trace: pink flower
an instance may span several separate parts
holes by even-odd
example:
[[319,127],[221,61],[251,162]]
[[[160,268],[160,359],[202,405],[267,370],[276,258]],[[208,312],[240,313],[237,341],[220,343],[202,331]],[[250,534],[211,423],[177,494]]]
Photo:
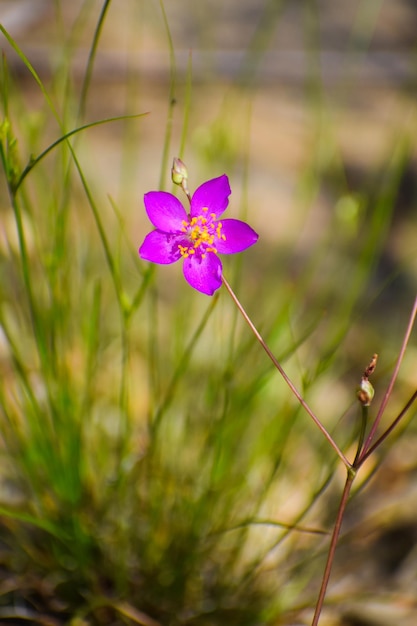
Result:
[[145,194],[144,201],[147,214],[155,229],[147,235],[139,250],[139,254],[142,259],[161,264],[171,264],[183,258],[183,276],[194,289],[211,296],[222,285],[222,264],[217,254],[231,254],[240,252],[256,243],[258,235],[249,225],[242,221],[234,219],[218,220],[228,206],[228,199],[231,191],[227,175],[223,175],[206,182],[196,189],[191,200],[189,215],[179,200],[172,194],[161,191],[152,191]]

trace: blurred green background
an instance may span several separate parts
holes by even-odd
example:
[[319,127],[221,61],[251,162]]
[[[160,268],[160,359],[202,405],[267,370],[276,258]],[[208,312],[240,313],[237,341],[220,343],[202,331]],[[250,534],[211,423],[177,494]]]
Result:
[[[237,624],[310,624],[344,475],[337,458],[264,356],[223,290],[211,300],[189,289],[178,265],[155,269],[137,259],[137,249],[150,227],[142,203],[145,191],[169,189],[172,157],[180,155],[188,166],[191,191],[205,180],[226,173],[233,188],[228,216],[247,220],[260,235],[259,243],[241,256],[224,259],[224,271],[247,311],[306,399],[349,457],[353,458],[360,419],[354,391],[373,352],[381,356],[374,380],[377,408],[395,362],[416,291],[417,262],[416,195],[416,56],[417,8],[413,2],[316,0],[142,1],[0,0],[0,22],[13,41],[0,34],[3,57],[1,88],[3,170],[0,182],[1,467],[0,492],[0,619],[4,624],[24,620],[44,624]],[[416,521],[416,432],[410,411],[405,428],[363,468],[345,522],[322,623],[347,626],[414,625],[417,617]],[[415,337],[411,342],[384,423],[389,424],[417,386]],[[23,169],[66,132],[101,119],[146,114],[87,128],[59,144],[30,170],[18,190],[13,186]]]

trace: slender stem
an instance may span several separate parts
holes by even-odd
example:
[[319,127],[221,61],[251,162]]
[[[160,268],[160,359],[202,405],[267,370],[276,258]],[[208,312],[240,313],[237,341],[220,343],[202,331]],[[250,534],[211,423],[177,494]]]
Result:
[[398,375],[399,371],[404,355],[413,327],[417,313],[417,296],[416,296],[402,344],[398,358],[390,381],[379,408],[377,415],[363,447],[362,452],[358,460],[359,466],[367,454],[388,402]]
[[361,454],[363,444],[365,437],[367,423],[368,417],[368,412],[369,406],[365,405],[361,405],[361,424],[358,442],[356,455],[352,465],[355,469]]
[[396,418],[392,423],[386,430],[377,440],[372,446],[370,446],[366,453],[362,454],[358,463],[353,465],[358,469],[373,452],[378,448],[394,429],[398,424],[407,412],[417,398],[417,390],[416,390]]
[[333,532],[321,586],[311,626],[318,626],[320,616],[325,598],[334,558],[345,510],[356,473],[359,468],[392,431],[402,418],[417,398],[416,390],[395,420],[377,441],[371,445],[382,416],[385,410],[398,374],[417,314],[417,297],[416,297],[398,358],[390,381],[367,439],[362,447],[367,418],[367,407],[363,407],[362,416],[362,423],[357,452],[352,466],[349,470],[341,499]]
[[347,468],[351,468],[351,464],[340,449],[329,433],[304,400],[301,395],[271,351],[258,331],[250,319],[248,315],[227,281],[223,275],[222,277],[223,283],[233,300],[258,341],[266,353],[289,387],[300,403],[329,442],[344,464]]
[[320,590],[311,626],[318,626],[320,615],[322,610],[325,597],[330,576],[335,554],[344,514],[355,475],[354,471],[348,469],[348,473],[341,499],[339,506],[336,520],[333,531],[326,563],[326,566],[324,571]]
[[176,88],[176,80],[177,72],[174,45],[168,20],[165,9],[163,0],[159,0],[159,3],[162,14],[166,34],[168,43],[170,64],[170,75],[169,92],[168,97],[169,99],[164,141],[159,185],[160,190],[164,188],[164,174],[167,169],[169,150],[171,142],[174,114],[174,110],[176,102],[175,94]]

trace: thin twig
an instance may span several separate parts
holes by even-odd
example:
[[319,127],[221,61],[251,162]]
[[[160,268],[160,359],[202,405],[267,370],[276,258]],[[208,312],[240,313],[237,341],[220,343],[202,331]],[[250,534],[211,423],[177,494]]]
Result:
[[224,276],[222,276],[222,281],[239,310],[255,336],[260,344],[295,396],[328,441],[343,462],[347,468],[351,468],[351,464],[323,425],[302,397],[300,393],[287,375],[250,319],[242,305]]
[[322,610],[325,597],[330,576],[335,554],[344,514],[355,475],[354,471],[348,469],[348,473],[338,510],[336,521],[333,531],[325,568],[323,575],[321,586],[311,626],[318,626],[320,615]]
[[416,296],[410,316],[408,324],[397,361],[387,389],[385,393],[378,411],[377,415],[366,440],[361,454],[358,460],[358,465],[360,465],[370,449],[372,442],[392,392],[395,383],[398,376],[399,371],[404,355],[414,324],[417,313],[417,298]]
[[417,390],[416,390],[406,404],[394,421],[392,423],[386,430],[368,450],[365,454],[361,455],[359,463],[354,464],[357,469],[361,466],[370,455],[378,448],[394,429],[402,419],[417,398]]

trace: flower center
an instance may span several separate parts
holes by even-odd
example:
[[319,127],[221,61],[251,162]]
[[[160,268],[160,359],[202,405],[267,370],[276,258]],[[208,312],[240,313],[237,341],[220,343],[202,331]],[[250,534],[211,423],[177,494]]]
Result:
[[189,222],[183,220],[183,232],[186,233],[189,240],[189,245],[179,245],[181,255],[186,258],[197,253],[201,258],[205,258],[206,254],[210,252],[217,253],[215,242],[220,239],[225,240],[226,238],[222,231],[222,223],[217,221],[215,212],[208,214],[208,208],[203,208],[202,211],[203,214],[192,218]]

